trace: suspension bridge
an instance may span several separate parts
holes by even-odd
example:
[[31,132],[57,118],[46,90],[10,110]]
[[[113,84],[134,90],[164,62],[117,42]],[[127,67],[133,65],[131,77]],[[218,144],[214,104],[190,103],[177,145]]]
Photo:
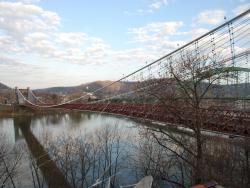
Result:
[[[202,129],[246,136],[250,136],[250,84],[249,80],[250,66],[249,60],[250,46],[250,9],[201,36],[168,54],[137,70],[113,82],[90,92],[93,94],[98,94],[103,93],[102,98],[95,100],[86,100],[86,93],[80,97],[58,104],[47,104],[37,97],[32,90],[28,89],[25,93],[17,88],[15,90],[18,105],[36,109],[58,108],[102,112],[117,114],[138,118],[162,122],[166,123],[172,126],[180,125],[185,127],[192,127],[197,121],[197,119],[202,119]],[[105,92],[116,84],[121,83],[127,86],[121,90],[118,89],[111,92]]]

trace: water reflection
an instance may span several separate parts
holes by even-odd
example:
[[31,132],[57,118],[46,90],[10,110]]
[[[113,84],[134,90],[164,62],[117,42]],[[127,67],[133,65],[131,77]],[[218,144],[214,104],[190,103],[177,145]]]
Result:
[[14,128],[15,142],[16,142],[21,139],[23,138],[23,136],[20,127],[19,129],[19,124],[18,124],[16,119],[18,118],[15,118],[14,121]]
[[29,149],[33,156],[36,160],[37,165],[41,171],[46,181],[48,186],[52,188],[62,187],[63,188],[69,188],[70,186],[63,175],[58,168],[49,155],[45,150],[43,147],[35,137],[31,131],[30,127],[31,123],[31,118],[32,117],[29,116],[25,117],[15,117],[14,120],[15,134],[15,138],[17,137],[17,133],[19,136],[19,130],[20,128],[22,134],[25,139]]

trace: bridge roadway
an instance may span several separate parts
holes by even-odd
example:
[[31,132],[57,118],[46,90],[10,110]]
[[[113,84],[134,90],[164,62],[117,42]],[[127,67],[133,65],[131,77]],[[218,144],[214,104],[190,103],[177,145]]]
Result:
[[[115,103],[110,103],[108,104],[64,104],[57,107],[57,108],[61,108],[74,110],[78,110],[110,113],[122,115],[156,121],[163,122],[173,126],[180,125],[186,127],[191,127],[195,123],[195,119],[194,114],[190,109],[183,109],[179,110],[175,108],[169,106],[169,107],[157,104],[151,104]],[[202,129],[244,136],[250,136],[250,111],[244,111],[228,110],[215,108],[213,109],[206,109],[202,110],[201,117],[203,121]]]

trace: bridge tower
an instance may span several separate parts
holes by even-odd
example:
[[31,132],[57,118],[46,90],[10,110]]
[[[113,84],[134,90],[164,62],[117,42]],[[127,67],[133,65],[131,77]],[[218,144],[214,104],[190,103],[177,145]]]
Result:
[[43,102],[39,101],[39,97],[38,99],[29,87],[26,88],[28,89],[20,89],[17,87],[15,87],[15,92],[16,100],[15,104],[18,105],[22,105],[27,104],[27,102],[29,103],[36,104],[40,102],[41,103]]
[[37,98],[32,91],[31,89],[30,91],[30,87],[27,87],[27,100],[34,104],[36,104],[37,100],[38,102]]
[[15,87],[16,102],[17,105],[21,105],[25,104],[26,101],[25,98],[28,98],[24,96],[27,94],[27,90],[25,89],[20,89],[22,90],[18,89],[18,87]]

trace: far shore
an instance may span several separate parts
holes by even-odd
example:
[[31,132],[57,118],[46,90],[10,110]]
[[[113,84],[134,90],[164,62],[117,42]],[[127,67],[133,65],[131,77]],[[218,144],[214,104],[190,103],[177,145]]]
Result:
[[54,109],[45,109],[47,110],[39,109],[34,110],[32,109],[20,107],[14,105],[6,104],[8,105],[2,104],[0,104],[0,117],[12,117],[28,115],[28,116],[33,115],[43,114],[60,113],[65,113],[71,111],[66,109],[60,109],[58,108]]

